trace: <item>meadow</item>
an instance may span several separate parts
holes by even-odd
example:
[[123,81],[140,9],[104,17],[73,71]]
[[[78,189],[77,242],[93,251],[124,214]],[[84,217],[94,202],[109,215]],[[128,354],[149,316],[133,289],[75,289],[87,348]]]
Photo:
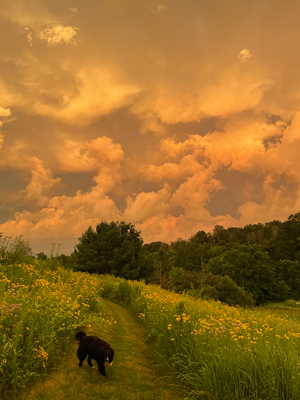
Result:
[[293,400],[300,399],[300,323],[298,311],[278,310],[260,308],[250,309],[231,307],[219,302],[195,300],[187,295],[174,293],[142,282],[125,280],[106,275],[92,275],[70,271],[59,267],[50,268],[48,263],[36,262],[32,265],[18,264],[0,267],[0,393],[7,397],[14,397],[28,382],[46,375],[51,367],[58,364],[60,358],[67,353],[70,341],[74,341],[75,331],[92,323],[103,324],[109,323],[105,317],[101,296],[119,304],[129,309],[145,328],[145,341],[152,343],[155,358],[165,365],[173,378],[174,386],[184,393],[184,399],[243,400]]
[[74,339],[75,332],[78,328],[89,325],[93,322],[105,323],[105,319],[102,313],[102,304],[98,294],[99,281],[96,276],[72,272],[45,262],[36,261],[33,265],[27,265],[23,263],[11,265],[0,265],[0,391],[2,399],[14,397],[27,383],[45,376],[50,368],[58,363],[59,359],[67,352],[70,341]]
[[231,307],[221,303],[201,300],[194,300],[187,296],[166,291],[156,286],[146,285],[140,282],[132,282],[100,275],[103,296],[130,308],[136,317],[144,323],[148,340],[152,342],[161,361],[167,365],[179,389],[184,388],[186,398],[222,400],[228,399],[283,400],[300,399],[300,327],[299,314],[280,311],[278,315],[275,310],[259,308],[253,309],[246,309]]

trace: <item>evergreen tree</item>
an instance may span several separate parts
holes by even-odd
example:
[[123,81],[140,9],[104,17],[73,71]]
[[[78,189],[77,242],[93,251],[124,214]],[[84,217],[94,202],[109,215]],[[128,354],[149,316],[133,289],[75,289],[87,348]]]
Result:
[[140,236],[140,232],[136,230],[133,224],[122,222],[116,222],[112,221],[111,223],[103,222],[97,225],[95,231],[91,226],[84,232],[75,248],[73,255],[77,270],[86,271],[91,273],[110,274],[128,279],[135,279],[139,278],[139,258],[143,245],[143,241]]

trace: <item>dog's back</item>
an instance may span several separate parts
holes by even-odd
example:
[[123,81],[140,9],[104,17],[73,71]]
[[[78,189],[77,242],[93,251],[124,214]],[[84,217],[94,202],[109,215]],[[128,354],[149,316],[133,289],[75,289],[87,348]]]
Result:
[[110,344],[103,340],[95,336],[84,336],[81,340],[80,344],[88,349],[90,353],[98,353],[103,351],[107,348],[111,348]]

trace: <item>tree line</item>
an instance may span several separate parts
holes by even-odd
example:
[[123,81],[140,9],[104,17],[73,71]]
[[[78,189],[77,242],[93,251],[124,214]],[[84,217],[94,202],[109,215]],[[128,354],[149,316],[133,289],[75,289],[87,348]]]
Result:
[[300,300],[300,212],[291,216],[284,222],[276,220],[263,224],[250,224],[243,227],[231,227],[226,229],[217,224],[211,234],[201,230],[187,240],[179,239],[171,243],[155,242],[144,244],[141,234],[133,224],[116,221],[99,223],[95,228],[89,227],[82,235],[70,256],[58,255],[58,249],[55,255],[55,244],[52,244],[50,259],[42,251],[34,257],[29,243],[20,236],[14,240],[0,233],[0,262],[8,264],[23,261],[29,263],[35,258],[51,262],[53,268],[57,264],[79,271],[102,274],[110,274],[128,279],[139,280],[159,285],[163,288],[179,292],[186,292],[195,297],[219,300],[230,305],[252,306],[268,302],[281,302],[289,299]]
[[263,224],[250,224],[243,227],[231,227],[227,229],[217,224],[211,234],[201,230],[187,240],[179,239],[171,243],[155,242],[144,244],[140,233],[133,224],[122,222],[101,222],[94,230],[91,226],[83,233],[71,256],[74,269],[91,273],[110,274],[128,279],[144,280],[148,283],[157,284],[164,288],[180,292],[185,291],[195,296],[223,301],[231,305],[257,305],[267,302],[280,302],[289,299],[299,300],[300,296],[300,213],[296,213],[283,222],[277,220]]

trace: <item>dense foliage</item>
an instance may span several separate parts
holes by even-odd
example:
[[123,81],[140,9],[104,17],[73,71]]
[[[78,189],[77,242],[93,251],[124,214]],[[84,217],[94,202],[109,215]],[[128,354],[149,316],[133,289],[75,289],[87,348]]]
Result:
[[85,231],[79,241],[72,256],[77,270],[92,272],[103,274],[107,273],[128,279],[143,279],[148,283],[158,284],[163,288],[179,292],[186,291],[195,297],[210,298],[232,304],[247,306],[275,301],[284,301],[290,298],[296,300],[300,299],[300,213],[289,216],[287,222],[273,221],[268,223],[248,225],[240,228],[232,227],[227,229],[217,224],[212,233],[200,231],[187,240],[179,239],[171,243],[155,242],[144,244],[134,225],[123,222],[100,223],[94,231],[91,226]]
[[[268,223],[248,225],[240,228],[234,227],[226,229],[218,224],[211,234],[200,230],[188,240],[179,239],[169,244],[158,242],[143,245],[143,250],[148,252],[148,263],[152,262],[154,271],[145,281],[158,284],[164,288],[171,288],[179,291],[188,290],[196,295],[200,293],[208,295],[212,298],[232,304],[232,300],[229,296],[229,291],[225,289],[226,285],[212,284],[208,274],[230,278],[243,291],[253,296],[256,304],[275,301],[284,301],[289,298],[300,300],[300,212],[289,217],[286,222],[274,221]],[[251,297],[246,301],[238,300],[236,304],[245,305],[251,305]]]
[[140,232],[135,229],[134,225],[123,222],[113,222],[110,223],[102,222],[96,226],[95,230],[90,226],[79,239],[79,244],[77,244],[73,255],[77,270],[84,271],[91,273],[106,274],[110,274],[130,279],[135,279],[139,277],[140,267],[139,260],[139,256],[142,248],[143,242],[140,236]]
[[[200,231],[187,240],[179,239],[171,243],[155,242],[143,244],[143,240],[133,224],[122,222],[101,222],[94,230],[91,226],[83,233],[71,256],[54,254],[54,249],[48,261],[74,270],[100,274],[109,274],[127,279],[145,280],[145,282],[157,284],[163,288],[181,292],[185,291],[195,297],[210,298],[231,304],[246,306],[257,305],[268,302],[279,302],[289,299],[300,300],[300,213],[296,213],[283,222],[277,221],[248,225],[240,228],[236,227],[225,228],[217,224],[212,233]],[[21,235],[13,240],[0,234],[0,257],[2,263],[24,262],[28,263],[34,261],[29,243],[24,241]],[[42,260],[49,258],[43,253],[37,253],[37,259]]]

